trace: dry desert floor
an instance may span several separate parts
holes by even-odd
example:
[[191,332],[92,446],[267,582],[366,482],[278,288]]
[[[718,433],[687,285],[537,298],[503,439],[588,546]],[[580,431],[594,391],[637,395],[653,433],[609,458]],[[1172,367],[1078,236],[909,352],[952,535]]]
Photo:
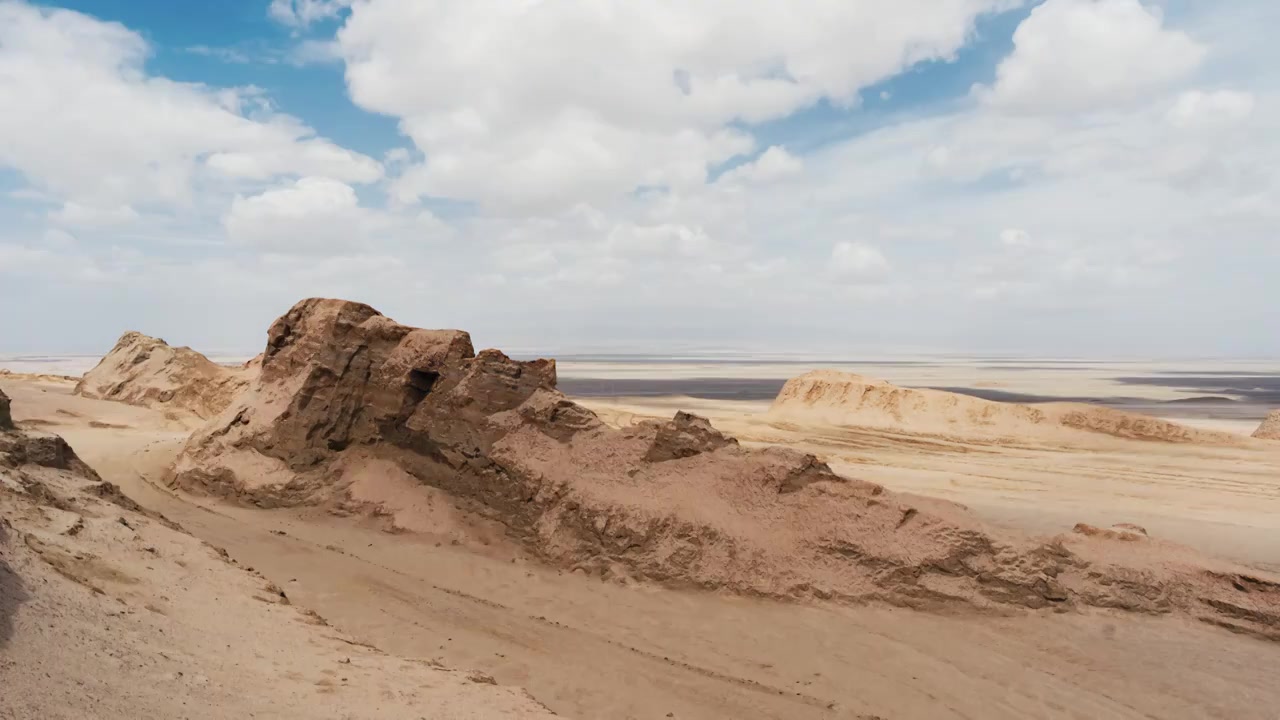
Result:
[[[583,718],[1156,718],[1275,718],[1280,707],[1280,645],[1186,620],[1089,610],[991,615],[941,615],[888,607],[779,602],[618,582],[542,567],[505,539],[499,529],[460,514],[441,496],[422,507],[423,533],[387,533],[376,523],[310,511],[249,509],[176,493],[159,481],[190,429],[154,410],[72,396],[70,382],[0,379],[19,425],[59,433],[98,472],[146,508],[162,513],[285,591],[293,604],[314,611],[346,635],[387,652],[489,673],[502,685],[520,686],[560,716]],[[1001,442],[980,443],[896,433],[772,424],[754,414],[760,404],[669,398],[593,400],[587,404],[614,425],[691,409],[747,442],[792,445],[829,459],[838,471],[895,489],[959,501],[992,521],[1041,532],[1063,532],[1076,523],[1136,522],[1158,536],[1270,570],[1280,569],[1280,445],[1201,446],[1102,438],[1088,446]],[[356,692],[340,685],[309,688],[308,693]]]

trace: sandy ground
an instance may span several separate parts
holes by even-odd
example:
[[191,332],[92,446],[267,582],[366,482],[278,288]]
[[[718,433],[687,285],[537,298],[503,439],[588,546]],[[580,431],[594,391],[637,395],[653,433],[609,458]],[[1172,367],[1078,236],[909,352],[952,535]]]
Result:
[[[1180,620],[1127,616],[1101,611],[1008,617],[949,617],[878,607],[783,603],[619,584],[538,567],[500,536],[456,514],[439,513],[439,526],[422,535],[379,532],[372,524],[299,512],[232,508],[207,499],[176,495],[154,483],[186,433],[147,409],[70,397],[68,386],[0,381],[13,399],[15,420],[42,423],[62,435],[105,477],[283,588],[294,603],[324,615],[339,630],[391,653],[489,672],[502,684],[521,686],[560,715],[583,718],[1271,718],[1280,704],[1280,686],[1273,682],[1280,646]],[[619,402],[593,404],[620,425],[648,413],[670,415],[669,402],[713,416],[721,428],[750,439],[808,446],[838,462],[841,470],[894,487],[960,500],[987,516],[1022,527],[1060,529],[1080,521],[1107,524],[1107,517],[1146,524],[1155,533],[1262,565],[1277,566],[1276,524],[1280,524],[1280,452],[1101,442],[1097,448],[955,446],[922,439],[767,426],[745,415],[734,404],[646,401],[647,405]]]
[[1272,571],[1280,569],[1280,443],[1248,442],[1240,447],[1179,444],[1122,440],[1099,435],[1085,444],[1026,440],[980,443],[874,430],[770,423],[761,415],[769,404],[675,398],[588,399],[583,402],[613,424],[627,424],[650,417],[668,417],[678,408],[709,416],[717,427],[748,442],[789,445],[822,456],[840,473],[882,484],[891,489],[957,501],[993,522],[1038,533],[1065,532],[1079,522],[1105,527],[1124,521],[1141,525],[1151,534]]

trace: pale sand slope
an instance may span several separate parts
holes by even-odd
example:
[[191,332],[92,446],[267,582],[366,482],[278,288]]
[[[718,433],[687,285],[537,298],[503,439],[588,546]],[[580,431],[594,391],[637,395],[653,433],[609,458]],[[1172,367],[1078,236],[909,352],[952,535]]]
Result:
[[[315,609],[344,631],[396,654],[441,658],[446,665],[479,668],[505,684],[522,685],[555,711],[582,718],[819,718],[877,716],[885,718],[1269,718],[1280,699],[1272,677],[1280,646],[1234,635],[1201,624],[1095,611],[1056,616],[948,617],[874,607],[847,608],[821,604],[783,604],[704,593],[682,593],[635,585],[623,586],[543,569],[494,536],[479,538],[447,508],[439,508],[441,527],[421,536],[391,535],[348,521],[290,511],[247,510],[170,494],[149,484],[176,451],[182,435],[149,430],[135,415],[132,430],[96,429],[56,411],[74,402],[83,411],[90,401],[7,382],[17,417],[52,419],[87,459],[146,505],[160,509],[285,589],[296,604]],[[125,405],[94,403],[107,418]]]
[[113,400],[141,406],[163,408],[176,419],[193,415],[197,418],[207,418],[217,415],[242,391],[255,369],[250,362],[241,368],[226,368],[187,347],[171,347],[161,339],[131,331],[123,334],[115,345],[97,365],[83,375],[75,389],[76,394],[91,398]]
[[586,399],[584,403],[612,425],[627,425],[648,418],[668,417],[677,407],[708,416],[719,429],[750,443],[785,445],[816,454],[838,471],[899,490],[958,501],[988,520],[1037,533],[1064,532],[1080,521],[1104,527],[1130,521],[1146,527],[1153,535],[1274,571],[1280,566],[1280,444],[1238,437],[1230,444],[1169,443],[1111,437],[1100,433],[1054,432],[1023,438],[959,438],[874,428],[857,428],[786,421],[768,416],[768,404],[679,398]]
[[[426,660],[391,656],[350,639],[314,614],[295,606],[261,574],[236,567],[208,545],[156,516],[144,515],[89,474],[27,464],[0,468],[0,718],[55,720],[209,718],[532,718],[552,715],[520,690],[495,687],[485,675],[448,670]],[[110,407],[104,418],[137,420],[137,414]],[[23,419],[30,402],[19,400],[18,421]],[[122,430],[90,429],[106,438]]]

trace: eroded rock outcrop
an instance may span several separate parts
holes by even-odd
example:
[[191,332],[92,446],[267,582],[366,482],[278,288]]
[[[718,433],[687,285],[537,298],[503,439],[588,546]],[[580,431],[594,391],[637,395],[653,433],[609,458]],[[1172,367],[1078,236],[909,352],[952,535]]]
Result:
[[[372,717],[408,720],[425,716],[477,720],[497,718],[551,718],[555,715],[519,689],[495,686],[491,676],[444,669],[437,664],[390,655],[340,634],[315,613],[291,604],[282,590],[157,514],[141,508],[110,482],[102,482],[58,436],[26,431],[0,418],[0,718],[87,718],[121,720],[137,718],[314,717]],[[343,691],[331,694],[317,691],[316,679],[335,673],[341,667]],[[283,658],[294,671],[284,678],[273,670]],[[7,398],[0,392],[0,408],[7,408]]]
[[1256,635],[1275,633],[1280,613],[1280,585],[1227,566],[1161,555],[1162,542],[1121,542],[1103,534],[1071,533],[1045,541],[987,527],[956,505],[893,494],[874,484],[839,476],[814,456],[779,448],[747,449],[691,414],[614,430],[558,392],[553,361],[516,362],[494,349],[475,353],[467,333],[451,330],[422,330],[400,325],[362,304],[313,298],[299,303],[271,327],[259,374],[225,412],[194,433],[169,477],[173,485],[261,506],[345,505],[355,478],[394,472],[449,495],[460,507],[501,523],[511,535],[550,563],[612,577],[629,577],[770,596],[881,600],[901,605],[1042,606],[1084,604],[1156,613],[1182,611]]
[[110,352],[78,382],[74,392],[85,397],[118,401],[140,406],[171,409],[191,414],[201,419],[213,417],[226,408],[236,394],[243,390],[254,370],[249,366],[238,369],[220,366],[199,353],[186,347],[173,347],[159,339],[131,331],[125,333]]
[[1028,404],[992,401],[948,391],[897,386],[884,381],[841,371],[816,370],[791,379],[784,386],[770,407],[769,416],[778,421],[815,425],[862,427],[905,433],[963,437],[1031,438],[1080,431],[1128,439],[1179,443],[1229,444],[1240,441],[1238,436],[1184,426],[1155,417],[1081,403],[1055,402]]
[[706,452],[711,452],[725,447],[736,446],[739,442],[734,438],[726,436],[714,429],[706,419],[680,410],[671,421],[659,424],[653,443],[644,457],[646,462],[659,462],[690,457]]
[[65,470],[90,479],[98,480],[97,474],[79,458],[62,437],[51,433],[20,429],[13,422],[10,410],[10,399],[0,390],[0,468],[16,469],[28,466]]
[[1276,410],[1269,413],[1251,437],[1259,439],[1274,440],[1280,440],[1280,410]]

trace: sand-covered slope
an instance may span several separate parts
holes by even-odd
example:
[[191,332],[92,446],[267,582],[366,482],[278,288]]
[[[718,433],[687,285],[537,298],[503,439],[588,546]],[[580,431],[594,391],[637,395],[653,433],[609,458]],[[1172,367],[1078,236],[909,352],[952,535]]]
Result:
[[792,379],[785,384],[767,413],[770,419],[800,423],[872,428],[899,432],[968,437],[1032,438],[1067,431],[1085,431],[1123,438],[1176,442],[1230,443],[1239,439],[1229,434],[1190,428],[1153,417],[1080,403],[1047,403],[1031,405],[990,401],[953,392],[899,387],[884,381],[838,371],[816,370]]
[[[58,436],[22,432],[0,419],[0,717],[54,720],[160,718],[422,718],[540,718],[552,715],[520,690],[497,687],[484,675],[446,670],[432,663],[384,655],[370,647],[350,642],[315,615],[291,605],[284,593],[257,575],[232,565],[223,555],[156,515],[146,513],[83,464]],[[8,403],[0,392],[0,408]]]
[[114,400],[142,406],[168,408],[206,419],[220,413],[245,386],[254,368],[227,368],[214,363],[200,353],[185,347],[172,347],[160,339],[132,331],[124,333],[110,352],[77,383],[76,393],[90,398]]
[[1251,436],[1258,439],[1275,440],[1280,440],[1280,410],[1276,410],[1269,413],[1253,434]]
[[349,510],[368,477],[393,475],[446,492],[461,506],[502,523],[514,537],[549,562],[592,572],[773,596],[878,600],[915,606],[1024,607],[1095,605],[1155,613],[1178,612],[1264,636],[1274,636],[1280,614],[1280,585],[1152,540],[1083,533],[1043,540],[988,528],[957,506],[896,495],[875,484],[840,477],[811,455],[778,448],[747,450],[691,415],[614,430],[556,390],[553,362],[517,362],[494,350],[474,354],[466,333],[407,328],[363,305],[333,299],[301,301],[271,327],[259,377],[226,411],[194,434],[170,475],[174,485],[263,506],[318,504]]

